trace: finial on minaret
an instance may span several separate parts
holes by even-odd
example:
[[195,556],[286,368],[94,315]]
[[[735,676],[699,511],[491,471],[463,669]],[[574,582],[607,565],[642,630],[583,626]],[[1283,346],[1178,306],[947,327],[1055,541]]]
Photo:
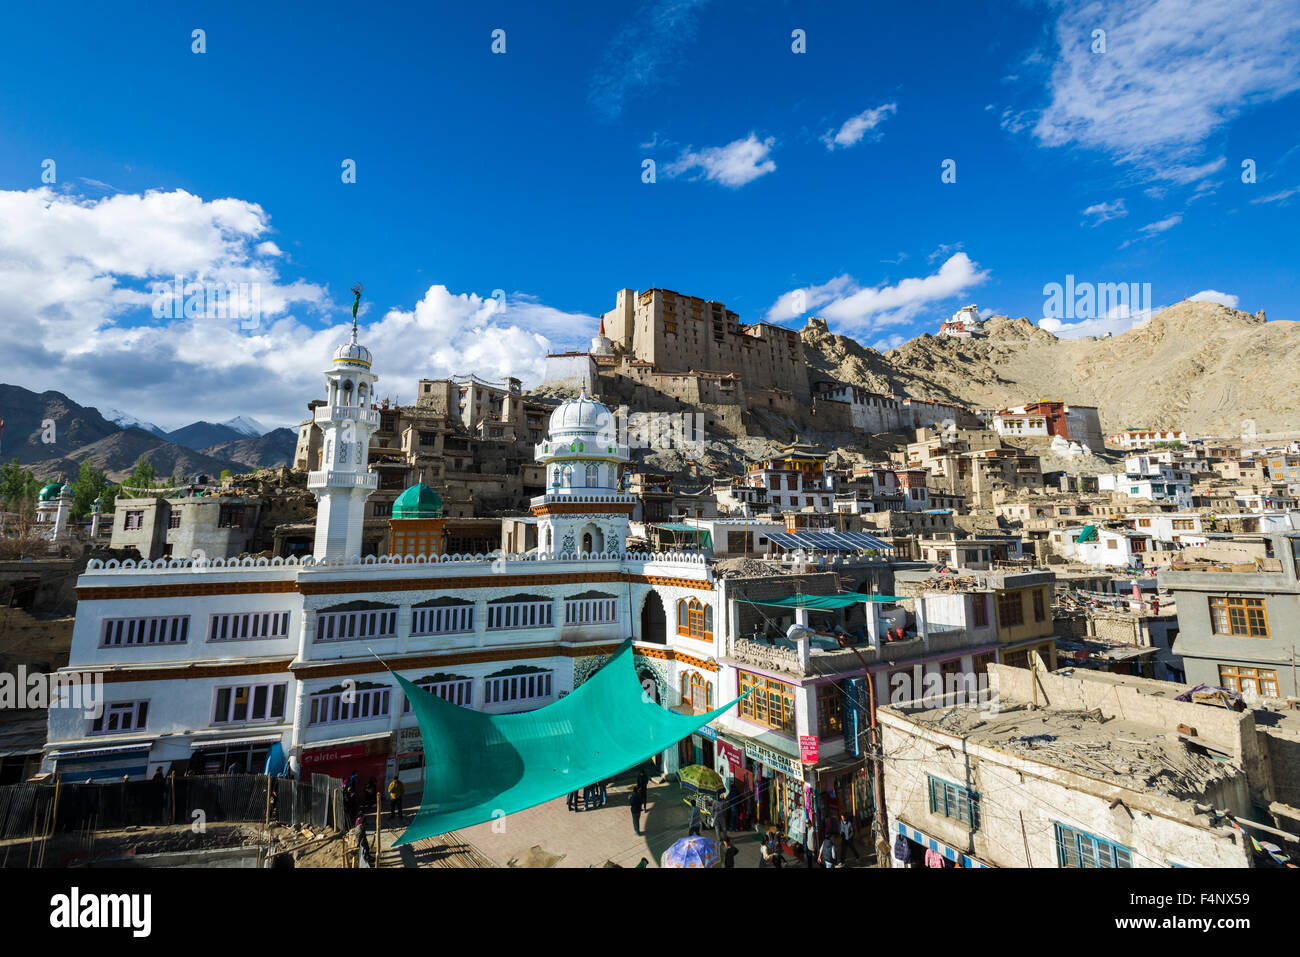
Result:
[[355,344],[357,340],[357,314],[363,287],[359,281],[350,290],[354,295],[354,302],[352,308],[352,314],[353,318],[351,340]]

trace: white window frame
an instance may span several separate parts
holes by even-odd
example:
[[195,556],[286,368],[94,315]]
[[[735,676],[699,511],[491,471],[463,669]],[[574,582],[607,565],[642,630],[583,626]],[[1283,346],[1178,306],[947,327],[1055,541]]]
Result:
[[100,648],[134,647],[161,645],[186,644],[188,639],[189,614],[182,615],[121,618],[106,618],[101,621]]
[[523,703],[542,700],[552,697],[554,686],[554,671],[538,671],[484,678],[484,705]]
[[549,600],[533,601],[489,603],[487,607],[486,630],[492,631],[526,629],[551,627],[553,620],[553,602]]
[[[473,708],[473,678],[460,678],[447,681],[429,682],[417,682],[416,686],[452,704],[468,708]],[[404,696],[403,714],[411,713],[410,701]]]
[[[87,720],[87,735],[112,734],[143,731],[147,725],[149,698],[126,702],[114,702],[105,704],[100,717]],[[129,726],[123,726],[122,718],[129,718]],[[113,720],[117,723],[117,727],[107,727]],[[145,713],[144,718],[139,717],[142,707]]]
[[[288,682],[260,682],[247,684],[218,686],[213,689],[211,716],[211,724],[216,726],[283,722],[288,704]],[[236,694],[241,689],[247,691],[247,709],[245,717],[237,718],[233,716]],[[259,689],[265,689],[264,712],[262,717],[255,717],[254,712],[254,703]],[[220,717],[218,713],[218,703],[222,692],[231,692],[226,703],[226,717]],[[276,688],[283,689],[283,696],[281,701],[279,714],[272,714]]]
[[417,607],[412,609],[411,636],[472,633],[474,631],[475,605],[471,604]]
[[355,689],[350,692],[353,697],[351,702],[343,701],[343,695],[350,693],[342,690],[309,695],[308,727],[387,718],[390,712],[392,687],[385,685],[380,687]]
[[580,599],[565,599],[565,626],[596,624],[609,624],[618,622],[617,598],[584,598]]
[[333,642],[363,639],[379,639],[397,637],[397,608],[383,608],[344,611],[318,612],[314,640],[318,642]]
[[211,642],[279,639],[288,637],[290,611],[268,611],[266,612],[222,613],[210,615],[207,641]]

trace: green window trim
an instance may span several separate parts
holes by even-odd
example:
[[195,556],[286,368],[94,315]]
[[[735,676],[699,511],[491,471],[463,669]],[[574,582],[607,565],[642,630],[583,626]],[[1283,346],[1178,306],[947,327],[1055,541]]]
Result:
[[966,824],[973,830],[979,827],[981,814],[979,794],[959,785],[944,780],[927,774],[930,812],[954,819]]
[[1058,854],[1058,865],[1063,868],[1132,868],[1132,850],[1117,843],[1059,823],[1054,821]]

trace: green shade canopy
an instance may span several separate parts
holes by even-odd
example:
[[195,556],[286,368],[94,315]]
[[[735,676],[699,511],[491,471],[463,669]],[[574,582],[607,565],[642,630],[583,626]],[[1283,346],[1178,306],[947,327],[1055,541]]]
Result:
[[837,610],[861,603],[872,603],[899,602],[907,599],[896,596],[874,595],[847,592],[830,595],[800,595],[764,600],[750,600],[750,604],[789,608],[803,607],[818,610]]
[[1086,524],[1083,528],[1076,543],[1084,543],[1098,540],[1096,526],[1092,524]]
[[636,676],[632,644],[629,638],[593,676],[565,697],[534,711],[509,715],[489,714],[456,706],[395,675],[416,716],[423,741],[425,764],[424,791],[418,813],[396,844],[405,844],[497,818],[544,802],[618,774],[673,745],[724,713],[740,699],[707,714],[679,715],[649,700]]
[[418,519],[441,518],[443,513],[443,506],[441,498],[438,493],[422,482],[408,488],[394,501],[391,514],[393,519]]

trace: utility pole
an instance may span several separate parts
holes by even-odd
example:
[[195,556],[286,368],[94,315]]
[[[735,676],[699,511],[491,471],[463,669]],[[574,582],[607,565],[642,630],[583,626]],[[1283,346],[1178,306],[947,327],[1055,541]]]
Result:
[[[868,664],[856,647],[849,642],[847,635],[841,634],[838,638],[839,645],[852,651],[862,666],[867,687],[870,725],[869,739],[873,769],[873,788],[875,811],[874,825],[877,866],[882,866],[889,854],[888,833],[888,822],[883,793],[883,753],[876,713],[877,707],[875,685]],[[869,602],[868,614],[874,614],[874,602]]]

